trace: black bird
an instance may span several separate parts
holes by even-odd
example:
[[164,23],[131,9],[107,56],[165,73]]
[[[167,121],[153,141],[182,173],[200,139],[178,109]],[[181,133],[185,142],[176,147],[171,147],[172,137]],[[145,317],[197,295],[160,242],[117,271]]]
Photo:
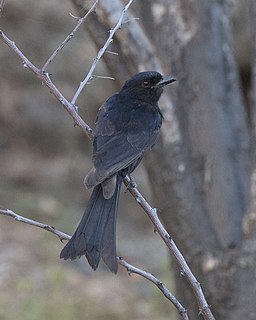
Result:
[[161,126],[163,117],[158,106],[158,101],[163,91],[164,86],[176,80],[169,76],[163,77],[160,73],[153,71],[145,71],[137,74],[125,82],[120,92],[113,95],[100,107],[96,121],[95,135],[93,143],[93,167],[85,178],[84,183],[87,188],[94,188],[90,199],[83,216],[74,234],[61,252],[60,257],[65,259],[73,259],[85,255],[89,263],[94,270],[98,267],[101,258],[113,273],[117,273],[116,246],[116,215],[121,185],[124,177],[134,171],[140,162],[144,153],[154,146]]

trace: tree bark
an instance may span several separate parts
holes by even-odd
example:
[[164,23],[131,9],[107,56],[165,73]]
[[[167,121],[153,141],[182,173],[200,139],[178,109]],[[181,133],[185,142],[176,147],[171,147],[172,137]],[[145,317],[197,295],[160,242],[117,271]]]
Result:
[[[134,6],[134,14],[131,10],[127,15],[128,23],[117,33],[111,50],[119,53],[118,57],[108,54],[104,56],[107,65],[118,81],[122,82],[135,72],[151,69],[176,76],[178,80],[177,85],[170,88],[161,101],[161,106],[165,119],[160,139],[152,154],[147,157],[145,163],[152,186],[155,201],[166,227],[181,249],[187,261],[201,283],[217,319],[236,320],[255,318],[256,258],[255,219],[256,183],[255,158],[251,143],[252,134],[243,101],[238,68],[233,49],[233,34],[231,24],[231,14],[228,1],[182,0],[140,0]],[[102,47],[108,31],[117,20],[123,6],[122,1],[115,0],[109,1],[100,1],[97,13],[86,26],[97,46]],[[188,310],[191,319],[198,319],[198,309],[191,293],[177,271],[176,280],[176,287],[179,297]],[[253,88],[252,93],[256,92],[256,47],[254,38],[254,59]],[[251,0],[252,23],[256,24],[255,1]],[[252,100],[253,119],[255,125],[255,94]],[[77,8],[81,9],[78,0],[72,0]],[[132,18],[139,17],[139,21]]]

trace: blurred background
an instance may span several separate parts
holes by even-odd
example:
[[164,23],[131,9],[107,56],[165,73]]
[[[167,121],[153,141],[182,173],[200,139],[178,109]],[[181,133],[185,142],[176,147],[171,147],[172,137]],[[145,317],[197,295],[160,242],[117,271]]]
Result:
[[[24,216],[52,225],[67,233],[72,234],[82,215],[90,193],[83,186],[84,177],[91,167],[91,144],[80,128],[74,127],[72,119],[50,93],[31,72],[25,69],[15,55],[1,42],[0,47],[0,67],[2,75],[0,83],[0,205],[4,208],[9,208]],[[1,216],[0,229],[0,320],[15,319],[127,319],[127,314],[134,319],[167,319],[173,310],[153,286],[134,274],[131,278],[121,266],[117,275],[113,275],[102,264],[96,273],[89,267],[85,258],[71,262],[59,260],[59,254],[63,244],[55,237],[42,230],[18,223],[7,217]],[[55,49],[72,30],[76,22],[68,13],[77,13],[69,0],[61,1],[12,1],[7,1],[1,18],[1,27],[36,66],[41,67]],[[153,272],[170,286],[172,282],[168,270],[168,258],[165,250],[144,213],[128,193],[123,192],[119,209],[117,231],[117,253],[137,266]],[[96,53],[96,48],[83,26],[73,39],[59,55],[50,67],[54,82],[68,99],[72,98],[81,80],[85,76]],[[86,87],[80,99],[80,114],[92,127],[99,106],[116,90],[111,80],[97,79]],[[136,172],[136,180],[146,197],[150,200],[150,189],[145,171],[141,166]],[[101,62],[96,70],[99,75],[110,75]]]
[[[21,61],[1,41],[0,46],[0,186],[0,206],[25,216],[53,226],[71,235],[77,226],[90,194],[83,186],[84,177],[91,167],[91,143],[78,127],[74,127],[71,117],[34,75],[22,65]],[[83,319],[112,319],[161,320],[178,318],[174,308],[165,300],[155,287],[136,275],[129,276],[121,266],[117,275],[111,274],[103,265],[95,272],[89,267],[85,258],[70,262],[59,260],[59,254],[63,245],[55,236],[40,229],[16,222],[10,218],[0,216],[0,320]],[[213,203],[207,200],[213,184],[205,184],[201,176],[203,156],[212,148],[214,157],[218,154],[207,139],[204,129],[216,120],[213,114],[208,123],[204,113],[211,109],[199,95],[209,97],[215,102],[215,95],[211,96],[205,87],[207,82],[212,87],[219,85],[229,94],[230,87],[220,78],[213,78],[217,66],[213,63],[208,65],[193,49],[204,43],[198,40],[201,30],[217,32],[202,11],[208,8],[205,1],[164,1],[138,0],[133,7],[133,12],[142,19],[149,38],[160,51],[159,55],[166,72],[172,71],[180,81],[178,87],[170,89],[173,100],[178,109],[181,131],[186,138],[185,146],[191,153],[189,169],[194,179],[188,188],[189,192],[194,188],[204,200],[202,212],[221,212],[218,206],[224,202],[213,192]],[[73,29],[77,21],[68,14],[81,14],[80,7],[88,7],[88,1],[51,0],[7,0],[0,18],[1,28],[7,35],[37,67],[41,67],[56,48]],[[153,273],[173,291],[175,282],[166,250],[145,214],[130,195],[123,190],[120,202],[117,229],[117,253],[131,263]],[[171,232],[179,242],[179,235],[186,244],[180,243],[185,253],[195,234],[211,255],[218,250],[211,247],[210,233],[205,237],[193,230],[194,224],[199,226],[203,218],[198,221],[186,221],[185,210],[179,202],[184,198],[190,200],[188,193],[179,193],[175,183],[182,184],[181,174],[165,149],[162,139],[156,152],[164,152],[169,158],[159,167],[169,169],[165,181],[174,180],[170,190],[159,182],[156,174],[148,169],[157,160],[148,160],[146,168],[142,163],[134,174],[137,184],[150,203],[160,208],[166,222],[178,227]],[[88,70],[97,52],[96,44],[106,40],[106,30],[102,30],[88,20],[48,68],[54,82],[67,99],[71,99]],[[111,95],[120,88],[120,82],[124,80],[125,68],[134,73],[148,66],[135,60],[132,64],[127,45],[121,43],[121,38],[126,39],[126,29],[122,28],[113,44],[124,48],[118,57],[112,56],[107,67],[101,60],[95,74],[116,77],[117,81],[96,78],[85,88],[78,101],[81,115],[92,128],[99,107]],[[250,103],[251,63],[252,42],[249,20],[249,0],[241,4],[238,0],[228,1],[231,6],[234,56],[237,65],[243,110],[237,115],[249,128],[253,122],[253,111]],[[216,280],[208,269],[204,270],[206,255],[198,256],[201,249],[186,256],[190,264],[195,257],[198,265],[193,267],[206,278],[210,272],[210,282],[204,277],[205,287],[222,284],[223,278]],[[222,33],[216,46],[208,48],[203,45],[202,55],[217,57],[219,47],[227,40]],[[229,236],[216,233],[223,244],[220,256],[230,250]],[[217,185],[217,189],[228,198],[227,211],[232,212],[231,198],[235,198],[240,204],[240,193],[230,196]],[[228,81],[236,76],[228,68],[228,62],[221,70]],[[216,100],[224,105],[224,119],[230,101],[219,96]],[[186,212],[195,214],[199,209],[188,201]],[[221,301],[227,310],[226,297],[215,296],[215,306]],[[214,223],[217,230],[227,225],[221,219]],[[166,21],[177,25],[173,34],[169,31]],[[223,141],[222,128],[216,134],[216,140]],[[107,19],[100,8],[97,13],[101,20]],[[228,123],[234,123],[226,117],[227,121],[223,136],[229,131]],[[184,156],[175,144],[174,155]],[[112,73],[113,66],[121,64],[123,68]],[[204,75],[204,68],[213,75],[211,79]],[[226,274],[230,265],[230,261],[223,268]],[[215,7],[212,12],[222,17],[222,11],[218,13]],[[199,72],[195,61],[199,61],[202,67]],[[213,165],[219,168],[221,157]],[[235,126],[234,132],[241,132],[240,128]],[[237,136],[231,136],[233,140],[240,142]],[[235,162],[230,151],[229,160]],[[173,173],[167,166],[174,165]],[[230,59],[225,56],[219,63]],[[179,50],[167,51],[176,46]],[[185,220],[185,230],[180,229]],[[225,181],[224,186],[228,188],[229,182]],[[164,197],[170,198],[171,206]],[[234,291],[229,288],[224,294]],[[249,169],[245,185],[249,180]],[[247,210],[243,206],[241,215]],[[190,229],[189,237],[184,233]],[[183,286],[177,291],[184,292]],[[233,170],[236,174],[240,167]],[[156,184],[153,191],[152,181]],[[90,37],[95,31],[96,37]],[[212,6],[219,1],[212,1]],[[199,204],[199,197],[194,201]],[[248,151],[248,144],[244,143]],[[239,184],[238,189],[243,191]]]

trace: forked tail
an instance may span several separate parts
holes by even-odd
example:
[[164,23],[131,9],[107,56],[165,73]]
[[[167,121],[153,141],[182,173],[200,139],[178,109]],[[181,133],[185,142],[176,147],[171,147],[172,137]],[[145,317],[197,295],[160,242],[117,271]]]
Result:
[[113,273],[117,273],[116,246],[116,215],[122,181],[122,177],[118,174],[116,181],[116,188],[113,196],[109,199],[104,199],[103,192],[101,185],[98,185],[94,188],[84,214],[75,232],[72,237],[60,253],[60,258],[69,259],[75,259],[84,255],[85,255],[89,263],[94,270],[98,267],[101,258]]

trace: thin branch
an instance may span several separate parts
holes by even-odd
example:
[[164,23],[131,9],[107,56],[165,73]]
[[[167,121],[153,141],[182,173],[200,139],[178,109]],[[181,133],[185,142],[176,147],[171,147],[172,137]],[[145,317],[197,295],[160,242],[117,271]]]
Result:
[[34,220],[24,217],[18,214],[17,214],[11,210],[7,209],[0,209],[0,214],[11,217],[20,222],[21,222],[40,228],[52,233],[53,234],[57,236],[61,241],[65,240],[69,240],[71,237],[68,235],[56,229],[52,226],[38,222]]
[[[150,281],[157,286],[164,295],[177,309],[183,320],[189,320],[188,316],[187,311],[174,296],[161,281],[151,274],[143,270],[133,266],[127,262],[123,258],[117,257],[117,261],[119,264],[127,269],[128,274],[135,273],[145,278]],[[25,217],[18,214],[8,209],[0,209],[0,214],[14,218],[17,221],[21,222],[40,228],[49,232],[57,236],[61,241],[68,240],[72,237],[60,231],[54,227]]]
[[128,273],[130,274],[135,273],[143,277],[156,285],[166,298],[172,302],[172,303],[177,309],[181,317],[185,320],[189,320],[188,314],[187,311],[175,297],[162,282],[153,275],[152,274],[145,271],[136,267],[135,267],[128,263],[120,257],[118,257],[117,260],[119,264],[126,268]]
[[98,0],[95,1],[95,2],[90,9],[84,16],[80,18],[76,18],[78,21],[75,27],[72,31],[65,39],[61,44],[53,53],[46,62],[42,68],[42,72],[45,72],[48,66],[53,60],[56,56],[63,48],[74,36],[76,32],[81,25],[86,19],[89,15],[90,13],[94,11],[98,2]]
[[93,134],[92,130],[84,121],[79,115],[74,105],[67,100],[60,92],[56,86],[52,82],[48,73],[44,72],[31,63],[16,45],[14,41],[11,41],[0,29],[0,37],[9,47],[22,61],[24,67],[30,69],[41,81],[44,84],[49,88],[51,93],[57,98],[74,120],[75,125],[77,125],[82,128],[82,129],[89,137],[91,139],[93,138]]
[[113,29],[110,30],[109,36],[103,47],[99,50],[93,62],[89,71],[83,81],[81,82],[79,87],[71,101],[71,102],[74,106],[76,102],[78,97],[87,83],[92,77],[92,75],[99,61],[113,40],[113,37],[117,30],[121,27],[123,19],[126,13],[133,1],[134,0],[130,0],[126,5],[123,10],[121,15],[116,25]]
[[200,284],[197,280],[187,264],[186,261],[173,240],[164,227],[161,222],[157,214],[156,208],[152,208],[146,200],[139,191],[137,187],[127,175],[124,180],[124,183],[129,191],[147,214],[152,222],[156,230],[159,234],[165,243],[168,248],[174,256],[181,270],[182,276],[183,274],[191,287],[197,300],[200,312],[205,320],[214,320],[212,313],[204,295]]

